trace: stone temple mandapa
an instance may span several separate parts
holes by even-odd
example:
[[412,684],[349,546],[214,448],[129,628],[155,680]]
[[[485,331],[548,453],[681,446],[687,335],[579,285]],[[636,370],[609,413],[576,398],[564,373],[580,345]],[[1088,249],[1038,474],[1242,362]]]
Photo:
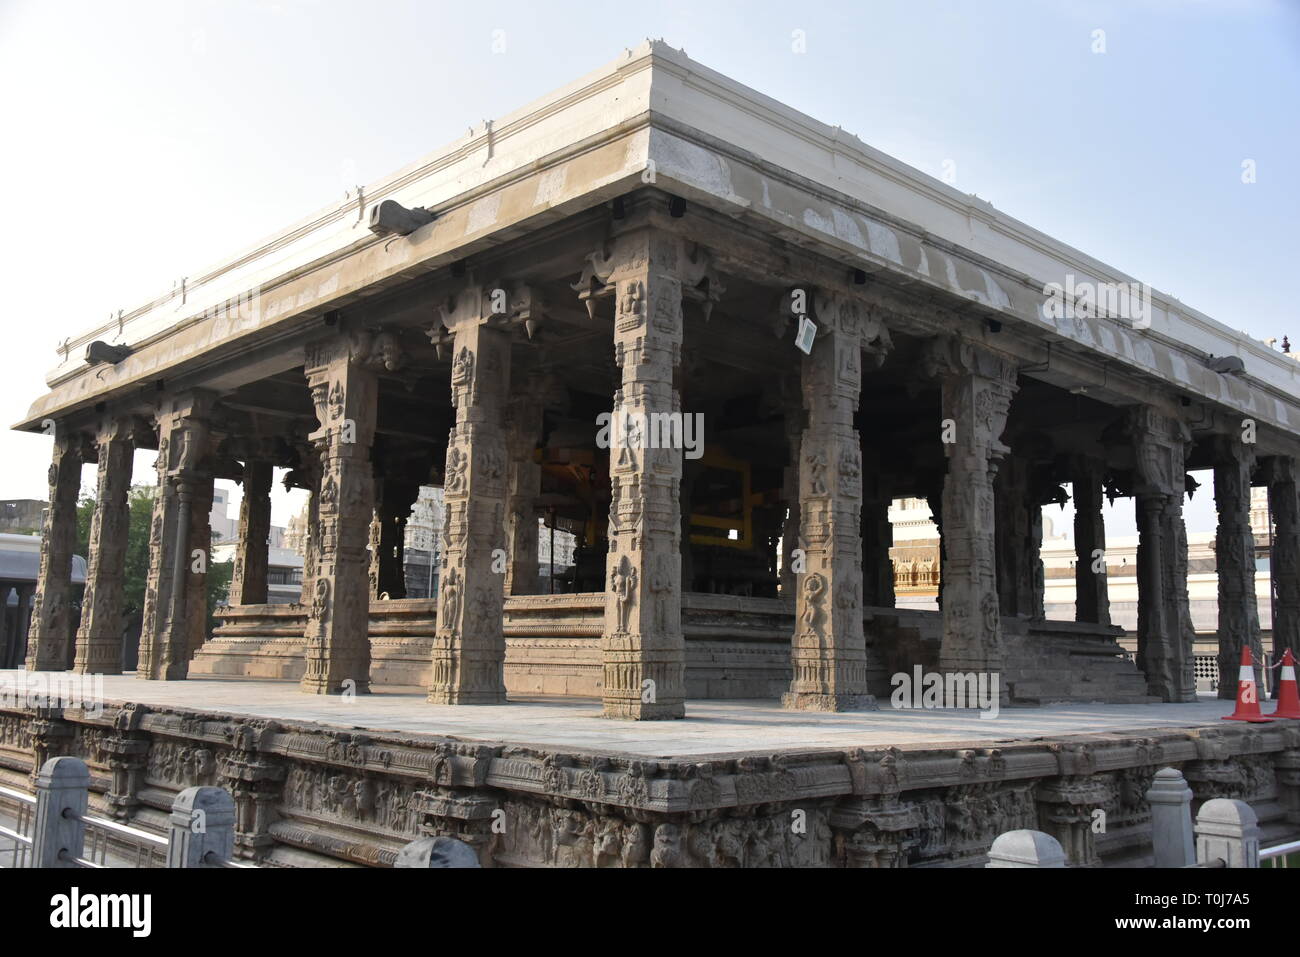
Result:
[[[1003,703],[1068,700],[1189,702],[1195,698],[1183,507],[1190,469],[1215,469],[1221,670],[1232,674],[1244,645],[1261,655],[1249,513],[1250,487],[1267,484],[1275,520],[1276,647],[1300,647],[1296,458],[1300,453],[1300,364],[833,128],[651,42],[181,284],[170,294],[69,339],[20,428],[53,435],[49,511],[26,665],[36,671],[118,672],[127,493],[134,449],[157,449],[158,482],[138,677],[172,681],[196,674],[292,678],[316,695],[422,683],[436,705],[502,704],[509,693],[599,696],[609,719],[683,718],[691,698],[780,698],[788,709],[835,711],[869,707],[890,692],[890,675],[914,669],[1001,675]],[[898,496],[928,499],[942,533],[941,611],[894,608],[888,506]],[[1108,614],[1102,495],[1132,497],[1140,531],[1138,656],[1125,658]],[[268,605],[266,535],[274,468],[311,496],[302,604]],[[206,639],[202,561],[214,478],[243,483],[241,551],[217,632]],[[1077,509],[1077,615],[1073,622],[1044,620],[1040,506],[1065,497],[1068,483]],[[443,487],[448,511],[436,599],[404,598],[400,525],[423,484]],[[76,622],[70,580],[81,465],[98,461],[98,492],[83,609]],[[538,595],[537,517],[579,538],[570,590]],[[656,444],[639,425],[600,442],[600,419],[611,412],[675,439]],[[699,455],[686,455],[678,430],[686,417],[701,424]]]

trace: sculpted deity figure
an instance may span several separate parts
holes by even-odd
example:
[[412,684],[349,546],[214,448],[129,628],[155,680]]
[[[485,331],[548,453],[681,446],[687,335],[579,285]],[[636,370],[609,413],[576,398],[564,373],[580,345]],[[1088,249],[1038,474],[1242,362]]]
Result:
[[462,347],[454,360],[452,372],[452,386],[468,386],[472,379],[474,366],[474,354],[466,347]]
[[804,625],[814,632],[818,632],[822,616],[821,603],[826,590],[826,579],[819,573],[813,573],[806,578],[804,584],[804,596],[805,600],[802,618]]
[[623,556],[611,574],[610,586],[616,600],[620,631],[624,632],[628,630],[631,607],[635,599],[635,591],[637,580],[637,573],[627,556]]
[[453,567],[448,570],[443,580],[439,598],[444,626],[450,635],[455,636],[457,632],[457,620],[459,609],[460,590],[461,590],[459,571]]

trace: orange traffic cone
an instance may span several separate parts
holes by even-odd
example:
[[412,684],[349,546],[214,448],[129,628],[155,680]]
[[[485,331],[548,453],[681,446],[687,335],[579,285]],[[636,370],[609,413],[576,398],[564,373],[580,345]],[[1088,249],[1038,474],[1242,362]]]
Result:
[[1288,648],[1284,653],[1281,668],[1278,702],[1277,708],[1270,717],[1279,718],[1300,719],[1300,692],[1297,685],[1295,666],[1295,661],[1292,651]]
[[1260,709],[1250,646],[1246,645],[1243,649],[1239,677],[1239,688],[1236,700],[1236,709],[1233,714],[1221,717],[1225,720],[1238,720],[1257,723],[1270,722],[1274,718],[1263,716]]

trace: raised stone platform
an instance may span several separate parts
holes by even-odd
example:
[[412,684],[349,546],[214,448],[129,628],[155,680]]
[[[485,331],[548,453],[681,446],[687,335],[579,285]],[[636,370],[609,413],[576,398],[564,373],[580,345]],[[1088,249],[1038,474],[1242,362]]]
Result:
[[[783,600],[687,592],[683,596],[687,696],[700,699],[780,699],[791,683],[790,636],[794,628],[793,606]],[[1149,702],[1144,679],[1118,642],[1122,628],[1062,621],[1007,618],[1002,621],[1006,648],[1005,682],[1012,702],[1028,704],[1057,701]],[[505,600],[503,629],[506,637],[505,683],[511,694],[601,696],[603,676],[599,644],[604,622],[604,592],[511,597]],[[217,611],[219,627],[193,658],[191,675],[300,679],[306,667],[304,631],[308,615],[302,605],[231,606]],[[428,687],[437,605],[430,598],[370,602],[371,686]],[[937,672],[942,628],[940,613],[924,609],[864,608],[864,634],[869,647],[880,656],[885,676],[911,672],[915,666]],[[887,699],[891,686],[877,677],[870,693]]]
[[[401,844],[423,833],[455,835],[473,843],[486,864],[498,866],[979,866],[998,833],[1023,826],[1053,832],[1080,866],[1139,864],[1149,853],[1149,813],[1143,796],[1158,767],[1180,767],[1199,800],[1239,797],[1256,807],[1268,843],[1300,834],[1300,721],[1248,726],[1218,720],[1231,704],[1214,699],[1175,705],[1061,705],[1005,710],[992,720],[971,711],[886,710],[852,714],[790,713],[770,702],[690,701],[685,721],[632,723],[601,719],[599,700],[515,699],[501,707],[438,707],[425,702],[423,689],[391,690],[352,699],[306,695],[287,682],[207,678],[161,683],[114,675],[103,679],[106,706],[99,716],[77,710],[36,711],[0,704],[0,782],[26,787],[34,768],[50,756],[74,753],[92,766],[95,809],[161,831],[173,795],[186,786],[217,783],[234,791],[239,812],[239,853],[271,865],[390,864]],[[1092,831],[1098,809],[1104,813],[1105,831]],[[19,675],[0,671],[0,683]]]

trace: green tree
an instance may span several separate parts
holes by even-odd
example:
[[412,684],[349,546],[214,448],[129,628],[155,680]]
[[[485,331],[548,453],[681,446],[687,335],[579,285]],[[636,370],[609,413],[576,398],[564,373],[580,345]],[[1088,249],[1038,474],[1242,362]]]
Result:
[[[129,625],[129,633],[137,638],[142,624],[142,616],[149,566],[149,541],[153,507],[158,487],[151,485],[133,485],[128,494],[129,520],[123,583],[123,614]],[[206,581],[208,620],[207,629],[209,636],[215,624],[213,613],[216,607],[227,599],[234,562],[209,563]],[[95,503],[94,497],[86,496],[79,501],[77,515],[77,553],[88,558],[90,529]]]

